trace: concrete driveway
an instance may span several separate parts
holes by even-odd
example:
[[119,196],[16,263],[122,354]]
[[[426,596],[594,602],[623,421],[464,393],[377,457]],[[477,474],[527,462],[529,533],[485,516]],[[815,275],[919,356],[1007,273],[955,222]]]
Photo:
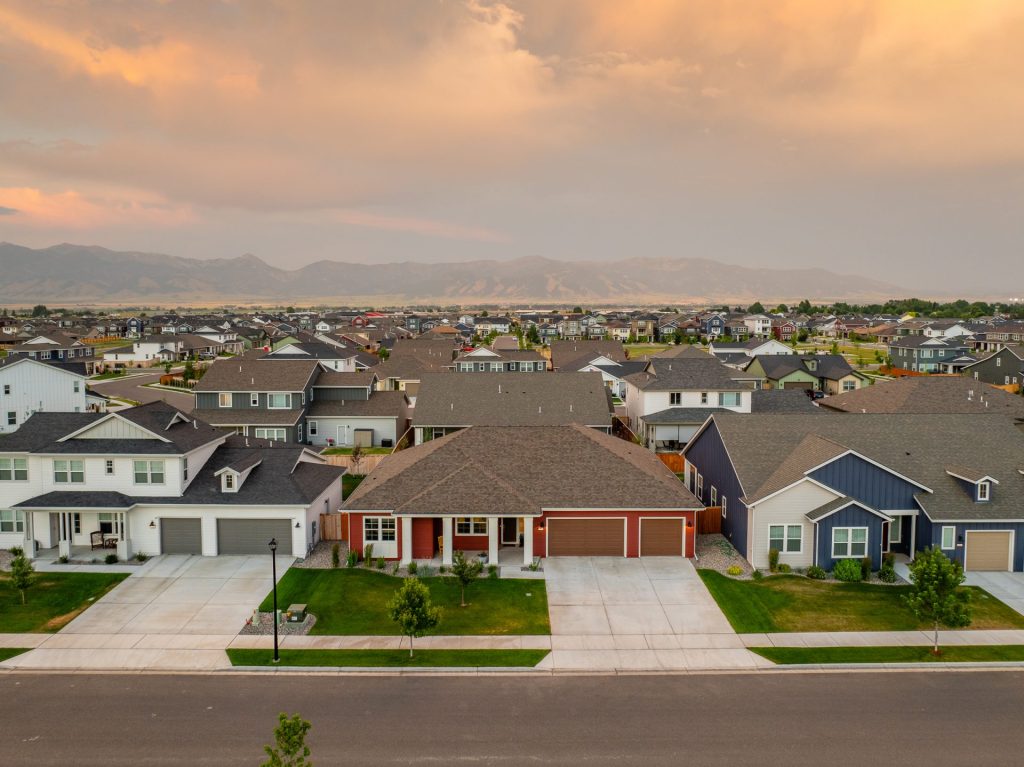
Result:
[[[225,667],[228,660],[223,652],[272,587],[269,556],[215,557],[165,555],[151,560],[56,634],[42,641],[36,649],[8,661],[5,665],[26,668],[77,669],[139,669],[144,668],[198,670]],[[279,579],[286,572],[291,561],[286,558],[278,561]]]
[[748,652],[705,587],[689,560],[674,557],[654,558],[554,558],[544,560],[552,634],[552,653],[548,660],[551,668],[586,670],[692,670],[712,668],[756,668],[768,662]]
[[981,587],[1019,613],[1024,614],[1024,573],[1018,572],[967,572],[965,582],[968,585]]

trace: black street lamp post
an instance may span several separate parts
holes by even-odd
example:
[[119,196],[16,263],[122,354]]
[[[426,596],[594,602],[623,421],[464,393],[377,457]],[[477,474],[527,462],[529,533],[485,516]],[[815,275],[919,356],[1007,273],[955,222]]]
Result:
[[278,663],[279,659],[278,624],[278,609],[276,579],[276,556],[277,542],[275,537],[268,543],[272,556],[272,580],[273,602],[273,617],[274,651],[273,662]]

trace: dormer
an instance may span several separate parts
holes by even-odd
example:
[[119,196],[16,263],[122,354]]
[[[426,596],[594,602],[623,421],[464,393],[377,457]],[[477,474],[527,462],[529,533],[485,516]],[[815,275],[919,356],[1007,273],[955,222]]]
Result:
[[263,460],[257,450],[242,455],[213,474],[220,479],[220,492],[225,493],[237,493],[241,488],[250,474]]
[[962,466],[951,466],[946,468],[946,473],[963,483],[965,488],[969,492],[976,503],[986,503],[992,500],[994,486],[999,484],[998,480],[977,470]]

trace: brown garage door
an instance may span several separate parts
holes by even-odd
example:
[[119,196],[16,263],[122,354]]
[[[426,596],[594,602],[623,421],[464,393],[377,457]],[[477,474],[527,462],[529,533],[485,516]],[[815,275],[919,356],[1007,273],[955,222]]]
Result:
[[783,382],[783,389],[813,389],[813,383],[804,381],[792,381],[790,382]]
[[640,522],[640,534],[641,538],[640,551],[641,556],[683,556],[683,519],[644,518]]
[[624,519],[614,518],[605,519],[548,519],[548,556],[624,556],[625,528]]
[[1011,532],[967,531],[966,536],[966,571],[1010,571],[1010,550]]

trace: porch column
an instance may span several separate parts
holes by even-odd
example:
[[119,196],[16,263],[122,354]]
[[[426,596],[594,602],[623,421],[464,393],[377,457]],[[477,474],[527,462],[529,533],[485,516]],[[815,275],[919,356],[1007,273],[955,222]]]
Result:
[[67,513],[62,512],[58,514],[59,528],[59,535],[58,552],[59,556],[71,557],[71,515]]
[[524,526],[523,537],[523,561],[524,565],[531,565],[534,559],[533,524],[533,517],[525,517],[523,520]]
[[117,545],[117,555],[120,560],[126,561],[133,557],[129,535],[129,525],[127,512],[122,512],[118,514],[119,537]]
[[412,528],[413,530],[413,519],[410,517],[401,517],[401,524],[402,525],[401,534],[402,538],[400,564],[403,566],[407,565],[412,561],[413,537]]
[[909,553],[910,560],[913,561],[916,557],[916,538],[917,516],[911,516],[911,531]]
[[453,561],[453,517],[442,517],[442,564],[449,567]]
[[23,548],[25,555],[28,559],[34,559],[36,555],[34,532],[34,512],[30,511],[22,511],[24,522],[24,541]]
[[498,518],[494,517],[487,517],[487,523],[488,545],[488,564],[498,564],[499,560]]

